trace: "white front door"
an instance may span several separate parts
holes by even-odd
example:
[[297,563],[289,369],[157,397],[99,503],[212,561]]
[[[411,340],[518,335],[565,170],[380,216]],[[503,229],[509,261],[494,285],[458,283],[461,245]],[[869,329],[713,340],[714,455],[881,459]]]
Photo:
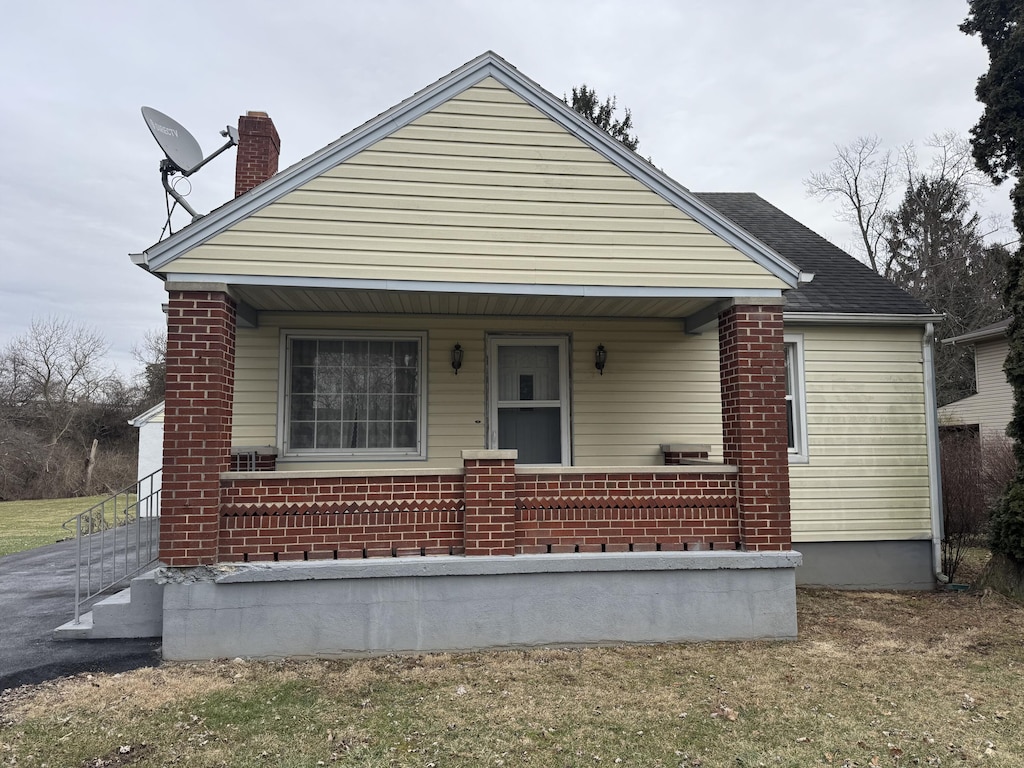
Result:
[[518,464],[570,464],[569,442],[568,349],[567,339],[563,337],[496,337],[489,339],[489,380],[490,384],[489,443],[491,448],[518,450]]

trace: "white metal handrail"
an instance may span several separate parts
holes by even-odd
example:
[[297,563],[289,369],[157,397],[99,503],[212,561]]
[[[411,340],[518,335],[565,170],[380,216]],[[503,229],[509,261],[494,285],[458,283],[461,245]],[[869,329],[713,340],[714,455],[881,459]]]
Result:
[[159,512],[161,477],[162,472],[158,470],[125,489],[121,490],[64,523],[62,527],[76,537],[75,600],[74,623],[79,624],[83,606],[94,598],[143,571],[158,560],[159,544]]

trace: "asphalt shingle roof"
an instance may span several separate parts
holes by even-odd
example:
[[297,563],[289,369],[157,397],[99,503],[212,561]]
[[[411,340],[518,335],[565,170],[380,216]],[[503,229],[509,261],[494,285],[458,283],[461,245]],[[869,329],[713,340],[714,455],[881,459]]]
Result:
[[754,193],[693,193],[699,198],[804,271],[815,273],[812,282],[786,293],[786,312],[864,313],[871,314],[933,314],[931,309],[893,284],[847,253]]

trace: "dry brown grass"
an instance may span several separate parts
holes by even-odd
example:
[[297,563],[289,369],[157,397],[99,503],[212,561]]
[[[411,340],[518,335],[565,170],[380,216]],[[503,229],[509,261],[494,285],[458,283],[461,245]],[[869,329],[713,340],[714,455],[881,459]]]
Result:
[[787,766],[1024,765],[1024,609],[993,595],[799,592],[800,641],[789,643],[720,643],[389,657],[353,661],[243,662],[173,665],[118,675],[79,676],[9,693],[0,700],[0,764],[19,766],[317,766],[601,766]]

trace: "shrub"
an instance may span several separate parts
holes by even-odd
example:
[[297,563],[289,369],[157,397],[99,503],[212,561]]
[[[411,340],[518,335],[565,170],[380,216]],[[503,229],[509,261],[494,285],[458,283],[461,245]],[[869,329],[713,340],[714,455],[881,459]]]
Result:
[[979,544],[992,519],[992,525],[1002,525],[1001,498],[1016,470],[1016,464],[1011,441],[987,436],[983,442],[976,430],[945,430],[941,440],[941,466],[943,498],[943,512],[942,569],[952,582],[968,548]]

